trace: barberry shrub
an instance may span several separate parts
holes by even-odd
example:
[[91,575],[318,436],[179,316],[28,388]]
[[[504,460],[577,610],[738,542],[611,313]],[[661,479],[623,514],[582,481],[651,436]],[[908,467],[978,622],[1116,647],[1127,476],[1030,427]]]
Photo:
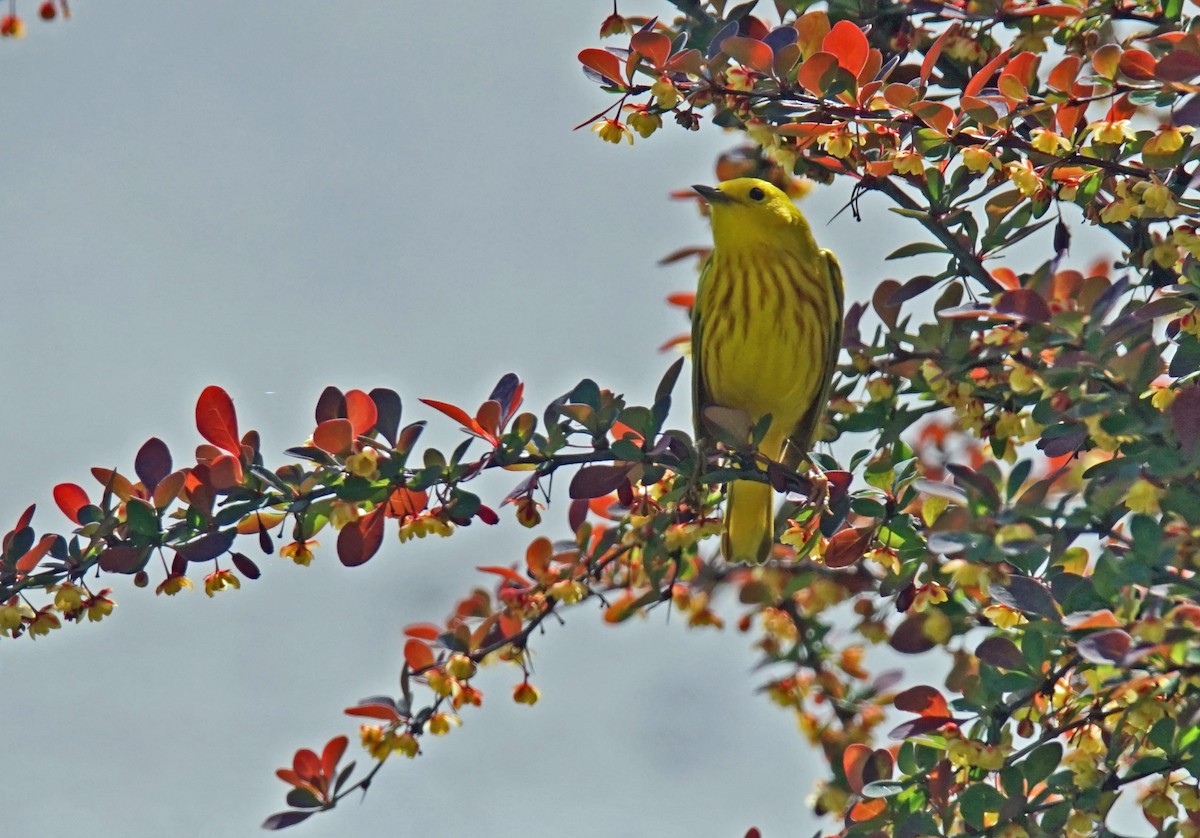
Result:
[[[1200,42],[1182,2],[829,3],[674,0],[672,17],[606,16],[599,32],[613,46],[584,49],[577,58],[611,104],[587,122],[603,141],[631,144],[666,129],[740,131],[744,142],[717,162],[717,177],[762,176],[799,195],[810,181],[846,185],[851,216],[864,193],[880,193],[914,238],[886,259],[939,256],[941,272],[885,280],[848,310],[843,355],[821,438],[848,452],[840,461],[821,445],[806,473],[755,461],[749,428],[718,428],[717,451],[698,449],[676,395],[683,359],[670,365],[651,405],[633,405],[587,378],[537,414],[522,411],[522,381],[508,374],[474,410],[426,399],[425,406],[462,427],[466,439],[451,453],[419,446],[424,420],[404,424],[400,396],[387,389],[322,392],[311,439],[286,452],[293,462],[268,467],[256,432],[241,432],[231,396],[215,385],[201,393],[195,415],[202,443],[182,466],[157,438],[135,453],[131,475],[93,468],[97,488],[60,484],[53,497],[74,529],[37,536],[29,507],[4,539],[0,567],[0,631],[13,639],[110,614],[112,593],[87,579],[122,573],[166,596],[180,593],[200,574],[210,597],[260,576],[247,547],[308,564],[319,532],[334,530],[338,558],[350,568],[374,558],[387,537],[445,536],[510,515],[531,528],[541,523],[553,474],[571,472],[562,514],[511,563],[479,568],[490,580],[453,605],[444,623],[408,625],[398,694],[368,697],[349,709],[370,768],[343,761],[350,740],[341,734],[280,770],[290,808],[266,820],[271,829],[294,825],[365,787],[394,753],[412,759],[484,699],[474,679],[479,665],[499,660],[514,668],[512,700],[536,704],[529,648],[549,618],[589,600],[615,625],[643,612],[677,610],[694,626],[723,626],[714,595],[734,592],[738,628],[752,634],[770,698],[791,713],[830,765],[814,804],[851,835],[1104,835],[1114,802],[1131,795],[1160,834],[1200,835],[1200,606],[1196,602],[1200,539],[1200,319],[1200,244],[1193,125],[1200,120]],[[771,560],[763,567],[728,566],[715,551],[724,483],[733,478],[767,480],[784,493]],[[909,657],[939,655],[953,664],[943,683],[866,671],[865,652],[882,643]],[[1115,261],[1071,253],[1072,232],[1086,226],[1110,235]],[[509,495],[486,505],[470,482],[493,468],[519,472]],[[1011,253],[1036,267],[1021,274],[995,261]],[[884,731],[889,710],[904,720]]]

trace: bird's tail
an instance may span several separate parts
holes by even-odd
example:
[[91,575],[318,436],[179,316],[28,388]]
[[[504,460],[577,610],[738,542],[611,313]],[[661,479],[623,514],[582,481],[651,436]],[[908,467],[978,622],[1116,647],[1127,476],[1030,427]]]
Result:
[[769,484],[755,481],[733,481],[728,484],[725,517],[725,526],[722,538],[722,554],[728,562],[762,564],[769,556],[774,536],[773,491]]

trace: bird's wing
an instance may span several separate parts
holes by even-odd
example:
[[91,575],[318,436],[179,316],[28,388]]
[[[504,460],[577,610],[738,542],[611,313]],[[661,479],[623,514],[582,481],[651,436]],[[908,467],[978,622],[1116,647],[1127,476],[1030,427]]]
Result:
[[844,285],[839,263],[831,251],[822,248],[820,252],[827,273],[835,303],[834,318],[830,331],[822,373],[820,390],[817,397],[801,418],[790,436],[783,457],[784,464],[793,469],[797,468],[807,456],[816,430],[829,401],[833,375],[836,368],[843,338]]
[[712,270],[712,258],[711,253],[701,271],[696,296],[693,305],[691,339],[693,420],[697,443],[708,438],[703,426],[702,415],[703,409],[711,404],[711,398],[706,384],[701,345],[701,312],[700,303],[704,296],[704,289]]

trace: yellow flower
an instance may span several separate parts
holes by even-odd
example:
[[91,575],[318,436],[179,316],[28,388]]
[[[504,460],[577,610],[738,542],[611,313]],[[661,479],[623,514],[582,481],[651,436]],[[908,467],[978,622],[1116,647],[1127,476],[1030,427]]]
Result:
[[37,611],[33,620],[29,625],[29,631],[31,638],[48,634],[52,630],[57,629],[61,627],[61,622],[58,617],[52,610],[53,606],[46,606]]
[[391,750],[391,743],[382,726],[376,725],[362,724],[360,728],[360,741],[362,745],[374,759],[381,761],[387,758]]
[[726,86],[734,91],[745,92],[753,90],[758,76],[756,72],[744,67],[733,67],[728,70],[726,74]]
[[871,401],[882,401],[890,399],[895,393],[895,385],[890,379],[882,377],[877,377],[868,380],[866,386],[867,392]]
[[978,173],[983,173],[991,169],[1000,170],[1000,164],[993,154],[980,147],[969,147],[962,152],[963,164],[968,170]]
[[570,605],[580,602],[584,597],[587,591],[586,587],[577,580],[561,580],[548,587],[547,594],[564,605]]
[[1158,155],[1170,155],[1183,147],[1185,134],[1190,134],[1194,129],[1190,126],[1180,127],[1166,126],[1157,134],[1146,142],[1143,147],[1143,154]]
[[626,125],[615,119],[606,118],[592,125],[591,130],[599,136],[603,141],[615,144],[619,144],[623,139],[633,145],[633,135]]
[[361,511],[356,503],[339,500],[335,500],[331,503],[329,518],[330,522],[336,530],[340,530],[346,526],[358,520],[361,516]]
[[1087,127],[1092,131],[1095,142],[1109,144],[1120,144],[1127,140],[1135,139],[1136,135],[1128,119],[1115,121],[1100,121],[1092,123]]
[[156,588],[156,594],[165,594],[172,597],[184,589],[193,590],[193,585],[191,581],[186,575],[178,574],[169,574]]
[[1134,216],[1140,216],[1141,208],[1137,201],[1131,198],[1123,198],[1110,202],[1100,210],[1100,220],[1105,223],[1121,223]]
[[1032,165],[1028,160],[1018,162],[1011,162],[1004,168],[1009,179],[1025,197],[1034,197],[1042,188],[1042,180],[1034,171]]
[[280,549],[280,557],[292,559],[295,564],[302,566],[306,566],[310,565],[314,557],[312,548],[320,545],[316,540],[309,539],[301,542],[293,542],[285,546]]
[[84,602],[89,622],[98,622],[105,617],[110,615],[115,607],[115,603],[107,596],[111,591],[111,589],[104,589],[94,596]]
[[459,653],[451,656],[445,666],[446,672],[453,678],[460,680],[466,680],[472,677],[476,671],[476,664],[471,658],[463,654]]
[[824,134],[818,139],[818,143],[832,156],[841,159],[849,155],[853,149],[854,140],[850,134],[844,130],[834,130]]
[[414,538],[422,538],[430,534],[435,534],[441,537],[447,537],[453,533],[452,525],[427,511],[403,524],[399,530],[399,538],[402,543]]
[[59,588],[54,597],[54,605],[61,613],[72,613],[78,611],[82,606],[84,597],[83,590],[69,582],[64,582]]
[[408,758],[413,759],[419,752],[419,745],[416,739],[411,733],[405,732],[405,733],[394,736],[391,744],[392,750],[399,752]]
[[346,468],[354,475],[367,480],[375,480],[379,475],[377,466],[379,454],[374,448],[365,448],[364,450],[349,456],[346,460]]
[[1063,151],[1069,151],[1071,146],[1068,140],[1056,133],[1045,129],[1038,128],[1031,131],[1031,144],[1034,149],[1043,153],[1053,155]]
[[602,38],[620,34],[624,34],[631,31],[631,27],[627,20],[622,16],[614,12],[607,17],[602,23],[599,34]]
[[948,598],[948,592],[946,588],[934,581],[919,587],[913,601],[912,608],[915,612],[923,612],[931,606],[946,602]]
[[1154,244],[1143,254],[1142,261],[1143,268],[1154,264],[1167,269],[1173,268],[1180,258],[1179,247],[1170,239],[1163,239],[1156,233],[1153,238]]
[[1139,477],[1128,492],[1125,498],[1125,504],[1132,512],[1150,515],[1157,515],[1160,511],[1159,501],[1167,495],[1166,491],[1158,487],[1143,477]]
[[1019,612],[1006,605],[995,604],[983,608],[983,615],[994,625],[1003,629],[1008,629],[1025,622],[1025,617]]
[[1164,184],[1157,182],[1152,182],[1140,192],[1141,203],[1149,213],[1143,213],[1143,217],[1169,218],[1174,216],[1179,212],[1174,193]]
[[19,16],[9,14],[0,19],[0,37],[4,37],[21,38],[25,37],[26,31],[25,23]]
[[28,616],[32,616],[32,609],[23,603],[17,604],[9,604],[0,606],[0,631],[9,632],[20,627],[28,611]]
[[1195,230],[1189,227],[1179,226],[1172,233],[1172,240],[1189,254],[1195,258],[1200,259],[1200,237],[1196,234]]
[[1171,797],[1169,786],[1166,780],[1153,782],[1140,801],[1143,811],[1149,816],[1165,819],[1176,816],[1178,810],[1177,805]]
[[456,716],[446,713],[437,713],[431,716],[427,724],[427,730],[431,735],[440,736],[448,734],[452,726],[461,726],[461,720]]
[[655,99],[657,105],[661,110],[668,111],[673,109],[680,101],[682,97],[672,81],[664,75],[659,77],[651,87],[650,92]]
[[920,629],[927,639],[941,645],[950,639],[952,626],[949,618],[939,609],[925,611],[925,620]]
[[[900,174],[908,174],[920,177],[924,177],[924,170],[923,157],[916,152],[902,151],[894,154],[892,160],[895,171]],[[834,155],[839,157],[845,155]]]
[[647,138],[661,128],[663,124],[661,115],[639,108],[629,114],[627,120],[629,127],[643,137]]
[[216,592],[229,589],[240,589],[240,580],[232,571],[225,569],[219,569],[207,575],[204,580],[205,586],[205,592],[208,597],[213,597]]
[[540,691],[526,681],[523,681],[514,688],[513,695],[513,699],[516,703],[530,705],[536,704],[540,697]]

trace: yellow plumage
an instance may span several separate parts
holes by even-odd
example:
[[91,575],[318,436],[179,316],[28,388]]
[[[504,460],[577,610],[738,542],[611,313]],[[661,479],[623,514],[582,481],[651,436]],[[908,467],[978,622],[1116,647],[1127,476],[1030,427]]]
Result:
[[[757,450],[766,458],[796,468],[804,459],[828,399],[829,387],[842,337],[843,289],[839,265],[831,252],[818,248],[805,219],[785,193],[769,183],[752,177],[722,182],[718,187],[694,187],[710,203],[714,248],[702,272],[693,314],[693,390],[697,438],[708,438],[703,411],[715,406],[746,412],[752,428],[768,413],[772,421]],[[770,485],[754,481],[732,481],[728,487],[722,552],[731,562],[761,562],[767,559],[774,540],[773,494]]]

